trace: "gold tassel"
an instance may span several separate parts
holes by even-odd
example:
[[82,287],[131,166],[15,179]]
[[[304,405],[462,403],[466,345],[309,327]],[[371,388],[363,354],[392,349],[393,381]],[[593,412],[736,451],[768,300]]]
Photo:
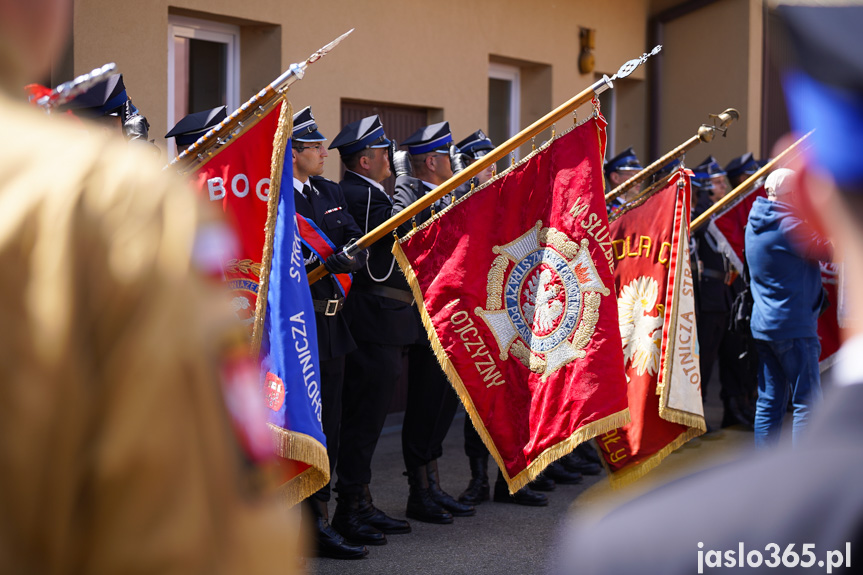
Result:
[[291,103],[282,95],[282,102],[271,160],[271,183],[267,208],[267,218],[265,226],[265,241],[261,263],[260,281],[255,312],[255,318],[250,349],[251,356],[257,358],[260,351],[268,290],[274,243],[275,227],[278,214],[278,206],[280,195],[280,184],[285,153],[285,145],[292,132],[293,116]]

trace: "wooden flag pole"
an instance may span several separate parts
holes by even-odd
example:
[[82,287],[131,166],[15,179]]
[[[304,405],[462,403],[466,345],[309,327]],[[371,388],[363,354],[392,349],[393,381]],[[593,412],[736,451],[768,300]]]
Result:
[[711,216],[740,197],[750,192],[759,179],[776,167],[779,162],[785,159],[803,143],[813,132],[810,131],[795,142],[749,177],[736,188],[727,194],[717,202],[710,207],[691,223],[689,232],[693,232],[707,223]]
[[[598,81],[497,147],[481,158],[447,180],[399,213],[394,215],[359,239],[350,249],[351,254],[365,249],[391,232],[445,195],[451,193],[459,186],[480,173],[492,164],[503,158],[512,151],[589,101],[593,97],[613,87],[613,80],[627,76],[650,56],[658,53],[662,46],[656,46],[651,53],[644,54],[641,58],[627,61],[611,79],[606,74]],[[310,284],[316,282],[328,273],[322,264],[307,275]]]
[[706,125],[699,127],[697,134],[675,148],[621,184],[605,196],[605,202],[609,203],[665,166],[670,162],[682,156],[689,150],[702,142],[709,143],[715,135],[716,130],[724,133],[728,125],[739,118],[739,112],[733,108],[729,108],[718,115],[709,115],[714,121],[719,120],[719,125],[710,126]]

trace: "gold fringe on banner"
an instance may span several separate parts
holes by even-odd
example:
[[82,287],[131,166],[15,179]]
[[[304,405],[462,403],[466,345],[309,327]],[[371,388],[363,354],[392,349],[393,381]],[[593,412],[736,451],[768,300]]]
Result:
[[[252,337],[251,352],[253,357],[258,357],[260,352],[274,245],[274,239],[280,193],[280,186],[286,151],[286,144],[292,133],[293,125],[291,103],[282,95],[283,104],[280,112],[271,161],[271,183],[268,200],[264,251],[262,256],[261,279],[256,303],[255,320]],[[329,463],[325,447],[318,441],[307,435],[291,431],[272,424],[268,424],[274,438],[277,455],[282,458],[301,462],[311,467],[285,483],[280,489],[288,506],[293,506],[312,494],[329,482]]]
[[648,458],[648,459],[617,472],[609,472],[609,477],[610,483],[613,489],[619,489],[627,486],[642,478],[648,473],[654,469],[670,454],[688,441],[702,434],[701,430],[691,427],[679,435],[676,439]]
[[[476,430],[500,469],[511,494],[524,487],[538,476],[549,464],[570,453],[580,444],[602,434],[630,423],[629,407],[606,417],[582,426],[570,436],[545,450],[530,463],[527,468],[511,478],[508,474],[502,458],[480,416],[460,376],[444,350],[425,307],[423,294],[414,270],[401,247],[401,243],[405,242],[417,231],[423,229],[439,218],[452,207],[483,189],[491,182],[503,176],[524,163],[541,151],[545,149],[557,138],[579,126],[573,126],[567,131],[552,138],[516,164],[505,170],[488,182],[458,199],[452,204],[395,242],[392,251],[407,280],[415,299],[434,354],[461,401]],[[593,119],[592,116],[581,124]]]
[[287,430],[272,424],[268,424],[276,442],[276,452],[279,457],[308,464],[310,467],[284,484],[279,489],[289,507],[294,505],[313,494],[329,482],[329,462],[326,451],[319,441],[307,435]]

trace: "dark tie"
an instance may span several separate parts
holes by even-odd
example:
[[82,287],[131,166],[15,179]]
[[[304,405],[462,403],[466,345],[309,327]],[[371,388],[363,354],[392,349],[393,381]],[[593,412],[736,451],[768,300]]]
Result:
[[304,184],[303,188],[301,192],[301,193],[305,199],[309,200],[311,196],[311,188],[309,184]]

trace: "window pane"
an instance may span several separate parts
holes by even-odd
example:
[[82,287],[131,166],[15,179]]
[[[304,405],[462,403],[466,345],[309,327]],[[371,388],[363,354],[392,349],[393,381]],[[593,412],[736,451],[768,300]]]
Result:
[[[489,137],[496,146],[510,138],[512,134],[512,129],[510,125],[511,109],[512,105],[511,98],[512,82],[508,80],[489,78],[489,117],[488,121]],[[497,162],[497,169],[498,173],[510,166],[510,158],[506,157]]]
[[198,112],[226,104],[227,68],[227,44],[195,39],[189,39],[189,84],[187,101],[189,112]]

